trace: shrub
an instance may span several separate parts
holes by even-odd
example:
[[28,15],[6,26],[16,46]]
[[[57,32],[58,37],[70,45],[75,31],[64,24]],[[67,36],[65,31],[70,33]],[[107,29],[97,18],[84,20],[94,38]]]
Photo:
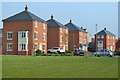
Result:
[[72,51],[70,51],[66,50],[65,53],[72,53]]
[[42,54],[41,50],[38,49],[35,51],[36,55],[36,56],[40,56]]

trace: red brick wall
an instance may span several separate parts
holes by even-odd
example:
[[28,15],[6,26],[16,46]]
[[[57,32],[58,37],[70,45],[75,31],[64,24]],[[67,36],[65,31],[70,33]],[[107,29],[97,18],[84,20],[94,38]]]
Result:
[[54,28],[52,27],[48,27],[48,34],[47,32],[48,36],[47,42],[48,48],[48,49],[51,48],[56,47],[60,47],[60,40],[59,31],[59,27]]
[[74,46],[72,45],[76,45],[77,48],[79,48],[79,31],[75,31],[73,32],[69,31],[69,40],[68,44],[69,48],[68,46],[69,50],[75,50],[73,48]]
[[[4,54],[26,54],[28,53],[28,55],[31,55],[34,51],[33,45],[35,41],[36,42],[36,43],[45,42],[46,43],[47,41],[48,40],[44,41],[42,39],[42,33],[45,32],[47,36],[47,28],[44,30],[43,31],[42,27],[43,29],[42,24],[41,22],[38,22],[38,28],[35,29],[34,25],[34,21],[18,21],[20,22],[15,21],[13,22],[4,22],[3,27],[3,37],[4,35],[3,40],[3,49],[2,49]],[[20,52],[18,53],[18,31],[20,30],[28,30],[29,31],[28,34],[28,52]],[[13,33],[13,39],[11,40],[7,40],[7,31],[12,31]],[[13,50],[8,52],[7,50],[6,52],[7,48],[7,44],[8,42],[13,43],[13,49],[12,47]],[[38,31],[39,36],[37,41],[34,40],[33,36],[34,34],[34,30],[37,31]],[[46,49],[47,49],[47,45],[46,45]]]

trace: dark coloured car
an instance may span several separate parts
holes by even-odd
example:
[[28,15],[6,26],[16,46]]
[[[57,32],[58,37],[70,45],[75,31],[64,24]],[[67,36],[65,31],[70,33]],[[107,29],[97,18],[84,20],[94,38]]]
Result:
[[75,50],[74,55],[75,56],[84,56],[84,51],[82,50]]

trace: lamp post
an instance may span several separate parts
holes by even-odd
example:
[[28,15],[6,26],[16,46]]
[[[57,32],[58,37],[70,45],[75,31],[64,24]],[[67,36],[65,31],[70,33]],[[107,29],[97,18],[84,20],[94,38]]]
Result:
[[97,29],[98,25],[96,23],[96,55],[97,53],[97,45],[98,47],[97,40]]

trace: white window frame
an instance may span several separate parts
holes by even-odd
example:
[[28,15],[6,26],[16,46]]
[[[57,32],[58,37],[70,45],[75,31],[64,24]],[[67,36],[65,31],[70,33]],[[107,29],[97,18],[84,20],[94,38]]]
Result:
[[100,37],[100,35],[97,35],[98,40]]
[[43,23],[43,29],[46,29],[46,25],[47,24]]
[[46,38],[46,33],[43,33],[43,40],[46,40],[47,36]]
[[101,38],[104,38],[104,35],[101,35]]
[[38,21],[35,21],[34,24],[34,25],[37,29],[38,25]]
[[[38,47],[38,43],[34,43],[34,50],[40,49]],[[37,47],[38,48],[35,47],[36,45]]]
[[109,35],[107,36],[108,38],[109,40]]
[[64,42],[62,40],[62,36],[60,36],[60,42]]
[[60,32],[62,32],[62,27],[60,27]]
[[[7,51],[12,51],[13,47],[13,44],[11,43],[7,43]],[[9,45],[12,45],[12,47],[11,49]]]
[[[38,40],[38,32],[36,31],[34,31],[34,40]],[[37,35],[37,37],[35,39],[35,35]]]
[[[7,34],[7,40],[12,40],[13,36],[13,32],[12,31],[8,31]],[[12,34],[12,38],[8,38],[8,33],[11,33]]]

